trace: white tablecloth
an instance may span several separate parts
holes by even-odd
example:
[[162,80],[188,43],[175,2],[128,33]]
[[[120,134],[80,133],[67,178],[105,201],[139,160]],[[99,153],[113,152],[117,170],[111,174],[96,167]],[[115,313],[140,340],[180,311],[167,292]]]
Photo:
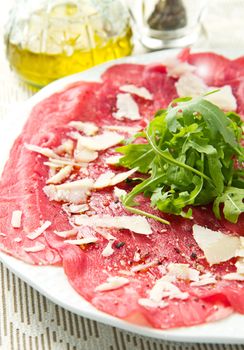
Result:
[[[19,279],[0,263],[0,349],[5,350],[39,350],[69,350],[73,349],[102,350],[187,350],[243,350],[244,346],[209,345],[193,344],[189,345],[183,344],[172,344],[135,335],[77,316],[52,303]],[[209,49],[214,49],[218,48],[242,51],[244,55],[244,0],[212,0],[209,4],[209,8],[204,18],[204,26],[207,36],[193,46]],[[3,45],[1,42],[0,53],[0,120],[6,118],[7,112],[13,105],[26,99],[34,93],[32,89],[19,81],[9,69],[4,53]],[[8,0],[5,5],[2,0],[0,16],[1,33],[3,28],[3,23],[6,18],[6,13],[13,0]],[[135,53],[144,52],[140,46],[136,45]]]

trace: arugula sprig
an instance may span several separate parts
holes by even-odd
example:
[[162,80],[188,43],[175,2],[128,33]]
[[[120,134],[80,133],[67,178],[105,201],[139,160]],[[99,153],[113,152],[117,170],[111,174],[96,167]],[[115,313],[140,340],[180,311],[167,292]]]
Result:
[[188,206],[204,205],[213,202],[213,210],[217,218],[221,218],[220,204],[223,204],[223,214],[227,220],[236,223],[240,214],[244,211],[244,177],[242,165],[244,158],[244,151],[241,145],[243,124],[239,116],[234,112],[225,113],[216,106],[202,97],[194,98],[187,97],[175,99],[166,110],[161,110],[156,113],[154,118],[145,130],[136,135],[127,143],[116,150],[124,155],[120,160],[121,165],[128,168],[138,168],[138,172],[149,175],[133,188],[123,199],[124,206],[130,211],[153,218],[164,223],[168,223],[163,219],[139,209],[139,202],[135,199],[140,193],[150,198],[152,207],[166,213],[170,213],[190,218],[193,212]]

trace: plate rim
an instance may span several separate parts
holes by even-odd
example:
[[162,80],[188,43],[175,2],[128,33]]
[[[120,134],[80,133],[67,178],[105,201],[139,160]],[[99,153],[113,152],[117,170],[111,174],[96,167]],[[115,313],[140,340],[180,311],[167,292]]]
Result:
[[[29,268],[33,269],[40,268],[40,266],[30,265],[19,260],[5,253],[0,252],[0,261],[14,274],[50,300],[56,304],[68,310],[81,316],[89,318],[108,325],[117,327],[126,331],[145,336],[159,339],[167,341],[186,342],[191,343],[213,343],[240,344],[244,343],[244,336],[232,335],[228,332],[224,335],[212,335],[210,336],[197,334],[198,330],[210,327],[212,328],[218,324],[223,324],[223,331],[226,319],[216,322],[190,327],[184,327],[167,330],[156,329],[154,328],[136,325],[102,312],[96,309],[83,298],[71,287],[75,294],[77,294],[81,300],[89,304],[91,311],[85,311],[75,308],[59,299],[54,297],[41,285],[36,284],[34,280],[30,279],[27,275],[22,272],[16,266],[24,265]],[[126,57],[104,63],[82,72],[78,73],[62,78],[51,83],[42,89],[25,101],[20,103],[16,103],[9,116],[0,124],[7,126],[14,119],[16,120],[14,111],[21,111],[22,119],[19,120],[21,125],[16,125],[15,136],[12,136],[12,141],[4,148],[5,160],[8,158],[8,153],[16,137],[19,133],[28,117],[31,110],[35,105],[53,93],[61,91],[67,86],[80,80],[93,81],[99,81],[99,78],[94,80],[88,77],[92,75],[98,76],[109,67],[121,63],[136,63],[141,64],[146,63],[145,60],[149,59],[150,63],[157,62],[160,58],[164,58],[168,56],[175,55],[181,50],[177,49],[172,49],[143,54],[141,55]],[[243,321],[244,316],[237,314],[228,318],[229,320],[234,317],[234,322]],[[220,50],[211,50],[211,52],[222,53],[228,57],[232,51]],[[50,266],[44,267],[50,269],[63,271],[62,267]],[[233,56],[238,56],[240,52],[237,51]],[[198,48],[197,52],[210,50],[199,50]],[[194,334],[187,334],[192,330]],[[4,162],[1,158],[0,162]]]

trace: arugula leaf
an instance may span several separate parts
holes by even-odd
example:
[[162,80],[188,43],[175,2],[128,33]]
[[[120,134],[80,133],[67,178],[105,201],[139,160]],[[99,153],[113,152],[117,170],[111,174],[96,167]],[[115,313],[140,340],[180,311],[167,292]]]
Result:
[[124,155],[120,161],[121,165],[130,168],[138,167],[140,173],[148,174],[147,178],[142,177],[139,181],[123,199],[124,206],[130,211],[153,218],[159,221],[164,221],[161,216],[146,213],[139,208],[140,202],[136,198],[140,193],[150,198],[152,208],[165,212],[191,218],[191,209],[184,210],[187,206],[204,205],[214,201],[213,210],[216,216],[220,219],[220,204],[224,203],[224,214],[227,219],[235,223],[243,209],[243,199],[244,177],[242,166],[242,162],[244,158],[244,150],[241,145],[243,124],[239,116],[235,113],[225,113],[212,103],[201,98],[194,99],[187,97],[174,100],[166,110],[159,110],[146,129],[130,139],[126,145],[116,150]]
[[224,217],[228,220],[233,223],[236,223],[240,214],[244,212],[244,189],[232,187],[227,187],[222,195],[217,197],[214,202],[213,206],[213,210],[217,218],[221,219],[220,208],[220,204],[224,202],[223,214],[224,212]]
[[119,163],[123,166],[125,167],[132,168],[138,167],[139,171],[143,173],[147,173],[153,160],[154,156],[153,150],[151,149],[150,145],[146,144],[136,144],[138,145],[133,145],[123,146],[116,149],[116,151],[121,153],[125,155],[126,156],[121,158]]
[[177,114],[181,111],[185,112],[192,115],[199,113],[202,117],[207,123],[209,127],[209,132],[214,136],[219,133],[221,134],[225,141],[227,143],[235,149],[237,145],[235,135],[232,129],[228,128],[230,124],[230,120],[226,116],[224,112],[220,110],[217,106],[208,101],[200,97],[199,98],[191,99],[186,102],[180,102],[185,100],[183,99],[178,99],[175,101],[180,101],[177,106],[171,109],[167,115],[166,119],[168,126],[171,131],[176,131],[177,119]]

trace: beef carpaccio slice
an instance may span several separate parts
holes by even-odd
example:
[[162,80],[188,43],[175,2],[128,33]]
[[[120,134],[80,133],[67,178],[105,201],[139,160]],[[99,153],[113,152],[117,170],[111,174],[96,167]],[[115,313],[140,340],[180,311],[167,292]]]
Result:
[[[131,127],[144,126],[157,110],[167,107],[171,100],[177,97],[175,86],[176,78],[169,77],[164,66],[159,64],[150,65],[123,64],[113,66],[104,73],[100,83],[79,82],[68,87],[65,91],[54,94],[36,106],[33,110],[20,136],[15,142],[4,170],[0,186],[0,249],[31,264],[57,264],[62,265],[71,284],[77,292],[99,309],[105,312],[130,321],[163,329],[193,325],[224,318],[234,311],[244,313],[244,291],[243,282],[222,280],[221,276],[235,271],[234,259],[218,265],[209,266],[192,233],[192,227],[194,223],[228,234],[243,235],[243,216],[235,225],[223,220],[219,221],[213,215],[210,207],[193,208],[193,220],[156,213],[172,222],[170,227],[148,218],[153,233],[148,236],[138,234],[126,229],[103,229],[99,230],[89,227],[83,227],[79,234],[85,237],[95,236],[99,238],[94,244],[78,246],[65,243],[63,238],[57,236],[53,231],[63,231],[72,229],[67,214],[62,208],[62,203],[49,200],[43,190],[49,175],[45,156],[30,151],[23,147],[25,143],[53,149],[59,146],[72,130],[68,123],[72,121],[94,122],[101,130],[106,126],[116,125]],[[206,84],[216,86],[231,85],[238,104],[238,111],[244,115],[243,94],[243,59],[231,61],[221,56],[210,53],[191,54],[186,50],[181,54],[180,59],[196,66],[196,73],[204,79]],[[209,272],[216,279],[215,283],[199,286],[192,286],[189,281],[177,280],[174,285],[184,294],[188,294],[186,298],[168,298],[165,305],[158,307],[144,306],[137,301],[148,298],[148,292],[163,275],[169,263],[187,264],[201,273]],[[116,120],[113,115],[116,110],[116,99],[120,86],[130,84],[146,88],[153,96],[153,101],[134,95],[134,99],[139,107],[141,120]],[[100,190],[91,192],[88,202],[89,209],[86,215],[107,215],[111,216],[132,215],[126,211],[114,193],[113,186]],[[114,147],[99,153],[99,157],[93,162],[89,163],[86,175],[95,180],[100,175],[109,170],[118,173],[127,169],[112,167],[106,164],[106,158],[115,153]],[[126,278],[129,282],[117,289],[105,291],[96,291],[97,287],[113,276]],[[21,228],[14,228],[10,226],[13,210],[22,210]],[[105,234],[111,234],[116,238],[112,246],[113,254],[104,257],[103,252],[108,243]],[[51,223],[44,233],[33,239],[27,237],[47,221]],[[145,210],[152,211],[148,200],[140,197],[141,207]],[[130,190],[130,183],[123,182],[119,187],[125,190]],[[149,266],[136,272],[132,269],[149,262]],[[200,62],[204,62],[205,71],[212,73],[203,77]],[[35,252],[28,252],[28,247],[38,246]],[[125,132],[124,137],[130,136]]]

